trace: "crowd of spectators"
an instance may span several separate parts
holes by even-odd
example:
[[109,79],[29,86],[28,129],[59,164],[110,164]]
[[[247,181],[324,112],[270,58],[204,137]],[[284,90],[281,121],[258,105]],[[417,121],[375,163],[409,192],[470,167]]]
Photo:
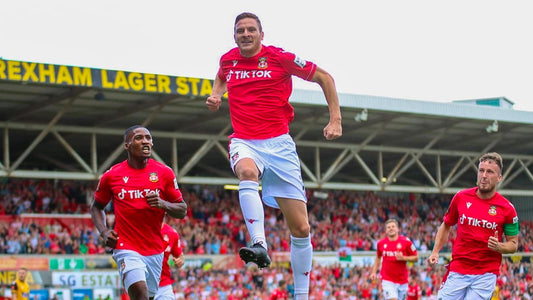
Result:
[[[259,270],[253,266],[243,269],[237,269],[221,270],[192,267],[175,270],[177,281],[175,288],[177,300],[192,299],[243,299],[264,300],[271,299],[269,296],[281,280],[288,282],[287,289],[290,295],[293,291],[292,276],[287,268],[278,265],[267,269]],[[382,299],[381,283],[368,280],[371,266],[350,266],[346,264],[337,263],[329,266],[315,265],[312,273],[309,299],[314,300],[324,299],[329,300],[351,299],[374,300]],[[515,262],[507,257],[502,263],[501,274],[497,282],[497,287],[499,295],[496,299],[518,300],[533,299],[533,271],[528,262]],[[440,285],[445,271],[443,267],[428,268],[424,265],[416,264],[410,268],[410,272],[416,275],[416,283],[421,289],[423,300],[436,299],[437,290]]]
[[[378,240],[384,236],[383,222],[390,218],[396,218],[401,223],[401,233],[411,239],[421,253],[432,249],[434,236],[452,195],[440,195],[381,193],[353,191],[330,191],[317,193],[308,190],[308,206],[314,251],[334,251],[347,247],[354,251],[374,251]],[[0,223],[0,254],[104,254],[104,250],[97,242],[98,233],[90,226],[54,224],[38,224],[26,221],[19,216],[30,213],[59,214],[87,214],[96,182],[36,180],[4,180],[0,184],[0,215],[14,216],[14,221]],[[186,254],[232,254],[248,242],[247,232],[238,203],[238,191],[206,186],[180,186],[189,208],[186,220],[172,220],[171,224],[180,233]],[[272,290],[280,279],[291,280],[288,268],[282,266],[264,270],[248,269],[244,273],[237,270],[229,270],[230,276],[225,276],[227,271],[199,268],[188,268],[176,271],[177,290],[186,300],[197,293],[227,295],[226,300],[241,294],[252,298]],[[313,273],[312,288],[314,299],[377,299],[379,292],[379,284],[367,281],[369,266],[348,267],[339,265],[327,266],[316,265]],[[532,285],[529,256],[515,261],[507,260],[502,266],[502,274],[499,280],[502,295],[508,295],[508,300],[517,291],[526,296],[528,286]],[[265,227],[270,251],[289,251],[289,234],[280,211],[265,207]],[[430,269],[424,264],[415,264],[412,269],[418,276],[422,289],[428,296],[436,293],[442,273],[440,269]],[[529,252],[533,250],[532,222],[520,221],[519,252]],[[442,252],[449,252],[454,241],[453,234]],[[263,278],[261,285],[256,282],[259,277]]]

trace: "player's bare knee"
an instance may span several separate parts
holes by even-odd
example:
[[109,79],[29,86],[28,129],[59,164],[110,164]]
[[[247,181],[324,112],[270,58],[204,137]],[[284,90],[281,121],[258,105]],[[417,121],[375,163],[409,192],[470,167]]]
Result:
[[258,174],[257,169],[253,168],[244,167],[239,169],[237,175],[240,181],[247,180],[258,181]]
[[292,237],[293,236],[299,238],[305,238],[309,236],[310,232],[310,228],[309,224],[300,224],[302,225],[294,226],[294,227],[290,229]]
[[148,300],[149,296],[148,293],[148,289],[145,281],[140,281],[131,285],[128,290],[128,294],[129,294],[131,299],[134,300]]

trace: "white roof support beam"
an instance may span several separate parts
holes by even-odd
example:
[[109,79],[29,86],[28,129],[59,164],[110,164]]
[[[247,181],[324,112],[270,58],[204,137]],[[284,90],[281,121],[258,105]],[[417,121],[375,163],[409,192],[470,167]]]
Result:
[[[497,139],[485,146],[482,152],[476,151],[445,150],[433,148],[439,137],[433,138],[423,149],[417,148],[370,145],[371,140],[380,132],[376,130],[366,136],[365,140],[359,144],[341,143],[333,141],[317,141],[295,140],[299,151],[311,151],[312,155],[301,161],[302,171],[306,187],[327,189],[338,188],[353,190],[365,190],[398,192],[453,193],[464,187],[456,184],[457,180],[464,179],[464,173],[470,170],[476,170],[479,155],[493,148],[499,140]],[[122,138],[123,130],[100,127],[87,127],[55,125],[54,120],[60,118],[61,112],[48,124],[42,125],[11,122],[0,122],[4,129],[3,161],[0,162],[0,176],[28,178],[52,178],[63,179],[96,180],[124,150],[122,141],[114,151],[105,153],[105,160],[98,166],[99,147],[97,140],[100,135],[112,135]],[[177,174],[179,183],[217,184],[230,184],[238,181],[228,170],[218,170],[210,169],[212,176],[188,176],[191,170],[198,167],[204,156],[215,147],[225,160],[229,160],[227,149],[223,144],[227,142],[226,132],[232,127],[228,124],[220,133],[215,135],[165,131],[151,131],[159,139],[170,139],[170,154],[169,158],[160,156],[158,152],[154,152],[154,158],[158,160],[168,159]],[[61,169],[62,165],[56,164],[58,171],[33,170],[18,169],[22,162],[35,147],[50,131],[81,167],[72,168],[75,164]],[[528,180],[533,181],[533,174],[530,169],[533,159],[532,155],[501,153],[509,163],[499,190],[507,195],[532,195],[533,191],[521,189],[506,189],[515,180],[527,176]],[[9,142],[14,129],[18,135],[20,130],[41,131],[39,135],[10,169]],[[178,163],[178,139],[205,141],[189,161]],[[83,158],[74,148],[65,133],[79,133],[88,134],[89,139],[87,143],[90,148],[90,156]],[[389,171],[386,185],[381,181],[385,174],[384,160],[391,162],[390,154],[394,157],[401,156]],[[350,172],[343,172],[345,177],[337,176],[354,159],[359,177],[349,178]],[[337,157],[330,159],[325,174],[321,171],[325,166],[325,152],[337,153]],[[459,159],[450,167],[444,169],[442,164],[444,157],[449,165],[455,156]],[[406,178],[416,170],[420,170],[418,179]],[[428,164],[428,158],[435,159],[435,166]],[[415,163],[419,168],[409,168]],[[423,184],[420,179],[428,182]]]

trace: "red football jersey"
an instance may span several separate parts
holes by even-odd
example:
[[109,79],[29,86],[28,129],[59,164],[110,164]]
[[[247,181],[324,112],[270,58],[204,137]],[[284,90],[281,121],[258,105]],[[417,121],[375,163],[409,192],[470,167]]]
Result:
[[410,256],[417,255],[416,247],[413,244],[407,237],[400,235],[395,241],[391,241],[388,237],[386,237],[379,241],[377,245],[377,256],[382,258],[382,264],[380,273],[382,280],[385,280],[400,284],[404,284],[408,282],[408,276],[407,261],[398,261],[396,258],[396,253],[401,253],[405,256]]
[[447,211],[444,216],[443,220],[446,225],[451,226],[457,225],[457,236],[452,248],[452,260],[450,263],[450,270],[457,273],[474,275],[488,273],[493,273],[499,276],[499,272],[502,256],[499,252],[494,251],[488,248],[488,240],[497,230],[500,242],[504,233],[509,236],[513,236],[518,234],[518,219],[516,211],[513,205],[505,198],[501,194],[497,193],[490,199],[480,199],[476,194],[477,187],[475,187],[458,192],[453,198]]
[[179,235],[174,228],[165,223],[161,230],[166,246],[164,253],[163,266],[159,285],[160,287],[172,284],[174,281],[171,277],[171,273],[170,268],[168,262],[171,253],[174,257],[178,257],[182,254],[182,250]]
[[271,293],[270,300],[285,300],[289,299],[288,296],[288,292],[285,290],[281,290],[278,288]]
[[163,253],[165,245],[161,233],[161,227],[165,213],[163,209],[151,208],[146,201],[146,193],[156,191],[161,199],[171,202],[182,202],[182,195],[178,187],[173,171],[168,167],[150,158],[146,167],[142,169],[131,168],[126,161],[115,165],[102,176],[95,192],[95,201],[105,206],[111,201],[113,201],[115,217],[115,225],[114,230],[119,234],[116,249],[125,249],[135,251],[142,255],[151,255]]
[[422,293],[421,289],[419,285],[415,283],[414,285],[408,285],[407,294],[407,300],[417,300],[421,297]]
[[263,45],[261,51],[256,56],[248,58],[241,56],[238,48],[234,48],[222,56],[220,60],[220,66],[217,76],[227,84],[231,120],[234,132],[231,137],[250,139],[264,139],[278,136],[289,132],[289,124],[294,118],[294,109],[289,103],[289,98],[292,92],[292,74],[306,80],[311,80],[316,70],[316,64],[300,59],[294,54],[277,47]]

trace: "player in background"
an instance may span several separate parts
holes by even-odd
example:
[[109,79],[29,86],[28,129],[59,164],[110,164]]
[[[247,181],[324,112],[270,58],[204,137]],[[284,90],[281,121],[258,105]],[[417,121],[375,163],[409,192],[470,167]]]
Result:
[[28,270],[25,268],[20,268],[17,272],[17,278],[13,282],[11,286],[12,300],[29,300],[30,294],[30,289],[29,285],[26,281]]
[[422,298],[422,291],[417,281],[416,275],[412,274],[410,276],[409,274],[409,279],[407,291],[407,300],[421,300]]
[[329,141],[342,135],[340,106],[333,78],[325,71],[316,65],[280,48],[262,45],[264,34],[260,20],[254,13],[241,13],[236,18],[234,26],[234,40],[237,46],[222,56],[211,96],[207,97],[206,104],[209,110],[217,111],[221,105],[223,93],[228,92],[228,100],[233,132],[230,136],[229,154],[231,167],[239,180],[239,202],[252,243],[250,247],[241,247],[239,254],[243,261],[256,263],[260,268],[268,267],[271,261],[268,255],[264,227],[264,211],[259,192],[259,180],[262,179],[262,200],[267,205],[281,210],[289,227],[291,243],[291,265],[293,270],[295,287],[295,300],[308,299],[309,287],[309,276],[312,266],[312,247],[305,191],[301,174],[301,168],[294,141],[289,134],[289,125],[294,117],[294,110],[288,101],[292,91],[292,75],[297,76],[305,80],[318,83],[322,89],[329,108],[329,121],[323,130],[324,137]]
[[180,237],[176,230],[169,225],[168,224],[168,216],[166,216],[163,224],[161,230],[166,247],[164,253],[163,263],[159,288],[153,300],[176,300],[172,286],[174,280],[171,275],[170,266],[168,262],[171,254],[174,265],[177,268],[181,268],[184,264],[183,249],[181,246]]
[[493,152],[482,155],[479,160],[477,176],[477,186],[460,191],[454,196],[439,228],[435,237],[435,243],[431,254],[428,259],[430,266],[439,262],[439,252],[447,241],[451,227],[456,225],[457,235],[452,250],[452,259],[449,265],[449,273],[445,282],[439,292],[439,299],[489,299],[493,292],[500,269],[503,254],[513,253],[517,251],[519,227],[517,213],[512,203],[496,191],[498,184],[502,181],[503,162],[502,157],[497,153]]
[[[138,124],[127,129],[124,134],[124,148],[128,155],[128,159],[113,166],[102,175],[94,195],[94,199],[90,210],[93,222],[100,233],[100,239],[106,247],[113,249],[113,257],[117,264],[122,282],[132,300],[145,300],[153,298],[158,289],[162,266],[165,244],[161,232],[161,228],[165,214],[175,218],[185,218],[187,206],[183,200],[173,171],[165,165],[150,158],[153,144],[151,135],[148,129]],[[105,208],[112,200],[115,216],[115,224],[114,229],[107,227]]]
[[399,234],[399,222],[394,219],[390,219],[385,222],[386,236],[377,243],[377,248],[376,257],[369,277],[373,281],[377,279],[377,273],[381,266],[380,274],[383,293],[385,299],[390,300],[405,299],[408,287],[408,276],[409,272],[407,266],[407,262],[414,262],[418,261],[418,253],[413,243],[406,237]]
[[282,279],[283,280],[279,280],[278,285],[278,287],[271,293],[270,300],[287,300],[289,299],[286,281]]

